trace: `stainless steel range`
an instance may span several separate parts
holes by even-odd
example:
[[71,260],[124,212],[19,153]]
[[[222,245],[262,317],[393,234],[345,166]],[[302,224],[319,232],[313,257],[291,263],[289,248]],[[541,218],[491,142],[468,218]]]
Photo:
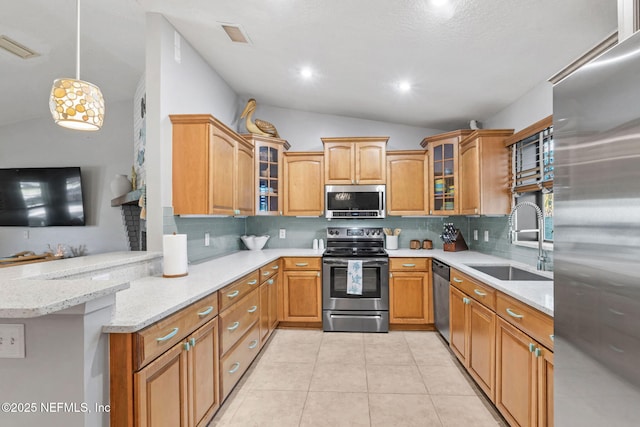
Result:
[[[389,262],[388,255],[384,249],[384,236],[382,228],[365,227],[363,228],[327,227],[327,247],[323,256],[323,282],[322,287],[323,299],[323,331],[362,332],[388,332],[389,326]],[[358,273],[355,287],[353,287],[354,268]]]

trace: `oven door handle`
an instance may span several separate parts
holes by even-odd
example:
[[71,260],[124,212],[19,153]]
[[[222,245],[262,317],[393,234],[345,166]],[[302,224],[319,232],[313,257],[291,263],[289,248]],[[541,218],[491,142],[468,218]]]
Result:
[[[383,260],[385,261],[364,261],[362,262],[363,266],[381,266],[388,265],[388,260]],[[323,260],[323,264],[330,265],[346,266],[348,265],[348,261],[327,260]]]
[[383,317],[380,315],[361,315],[341,314],[330,314],[330,317],[333,318],[360,319],[369,319],[373,318],[380,319]]

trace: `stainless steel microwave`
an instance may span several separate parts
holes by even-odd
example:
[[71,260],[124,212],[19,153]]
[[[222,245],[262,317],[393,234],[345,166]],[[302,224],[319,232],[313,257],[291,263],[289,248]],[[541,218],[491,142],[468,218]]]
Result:
[[385,185],[325,185],[325,202],[326,218],[385,218]]

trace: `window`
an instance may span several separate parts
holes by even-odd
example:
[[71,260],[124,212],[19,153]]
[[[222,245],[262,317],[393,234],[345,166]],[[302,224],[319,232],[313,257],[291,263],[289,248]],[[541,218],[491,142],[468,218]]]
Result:
[[[544,219],[544,240],[546,249],[551,249],[553,240],[553,189],[554,167],[554,149],[552,117],[550,116],[509,138],[506,142],[511,152],[511,176],[510,183],[514,200],[514,205],[526,201],[534,203],[542,210]],[[514,220],[516,229],[521,230],[532,230],[537,228],[537,221],[534,209],[525,209],[517,210]],[[538,237],[536,232],[523,232],[516,235],[513,243],[524,246],[536,246]]]

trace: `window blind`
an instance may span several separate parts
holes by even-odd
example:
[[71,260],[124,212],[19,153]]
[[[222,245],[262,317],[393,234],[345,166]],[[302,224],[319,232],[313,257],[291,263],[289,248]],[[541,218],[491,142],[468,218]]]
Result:
[[554,168],[553,164],[554,158],[553,127],[549,126],[542,130],[533,134],[510,145],[511,154],[510,159],[510,167],[511,171],[510,186],[514,193],[519,193],[537,191],[544,187],[549,188],[553,186]]

